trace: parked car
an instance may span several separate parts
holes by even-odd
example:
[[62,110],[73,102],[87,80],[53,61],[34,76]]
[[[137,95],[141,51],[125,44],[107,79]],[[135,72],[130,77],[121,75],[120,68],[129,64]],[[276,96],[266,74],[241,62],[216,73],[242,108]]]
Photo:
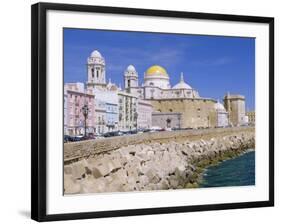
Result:
[[101,134],[96,133],[95,135],[94,133],[94,139],[101,139],[105,137]]
[[136,129],[134,130],[129,131],[130,134],[137,134],[138,132]]
[[108,137],[112,137],[112,136],[111,132],[107,132],[103,134],[103,137],[107,138]]
[[130,135],[130,131],[122,131],[122,135]]
[[82,140],[81,139],[81,137],[74,136],[64,135],[64,143],[69,142],[73,142]]
[[65,143],[69,142],[71,137],[68,135],[64,135],[64,143]]
[[89,136],[84,136],[80,138],[81,142],[83,140],[91,140],[96,138],[93,136],[91,136],[87,135]]
[[149,132],[151,132],[162,131],[163,129],[162,128],[157,126],[152,126],[154,127],[151,127]]
[[114,131],[112,132],[108,132],[103,134],[104,137],[109,137],[120,136],[124,135],[124,133],[120,131]]
[[120,131],[111,132],[113,133],[113,136],[122,136],[124,134]]

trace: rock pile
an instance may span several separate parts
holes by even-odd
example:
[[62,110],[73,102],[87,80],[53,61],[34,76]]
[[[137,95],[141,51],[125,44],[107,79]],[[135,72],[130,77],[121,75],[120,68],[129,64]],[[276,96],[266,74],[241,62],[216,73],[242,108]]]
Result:
[[94,157],[81,160],[64,166],[64,194],[107,192],[140,191],[174,189],[185,188],[197,182],[201,168],[211,164],[219,159],[223,159],[225,154],[236,155],[250,148],[254,148],[255,144],[255,138],[254,133],[249,132],[239,134],[225,136],[221,138],[214,138],[207,140],[194,141],[192,142],[186,141],[182,143],[175,142],[171,142],[163,144],[159,143],[132,145],[125,147],[103,154],[95,155]]

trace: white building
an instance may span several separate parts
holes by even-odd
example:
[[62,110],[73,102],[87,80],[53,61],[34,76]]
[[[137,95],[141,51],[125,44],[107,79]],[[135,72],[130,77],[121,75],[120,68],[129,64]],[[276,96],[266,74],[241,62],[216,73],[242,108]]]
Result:
[[217,115],[217,125],[215,126],[220,127],[225,127],[229,125],[228,117],[228,113],[224,107],[219,101],[219,99],[215,105],[214,105]]
[[67,96],[67,91],[65,87],[64,90],[64,134],[68,135],[68,112],[67,107],[68,103]]
[[124,131],[135,130],[137,127],[137,97],[132,94],[128,93],[127,93],[124,91],[119,91],[118,94],[119,117],[118,122],[118,126],[120,131]]
[[111,84],[111,82],[110,81],[104,89],[98,88],[93,90],[95,94],[95,103],[96,101],[95,110],[95,116],[96,128],[95,132],[100,134],[111,131],[114,131],[118,130],[118,90],[116,86]]
[[106,66],[105,61],[102,55],[95,49],[88,58],[87,61],[87,73],[88,75],[87,88],[95,93],[95,132],[101,134],[110,131],[116,130],[118,127],[118,94],[117,96],[118,90],[117,86],[109,81],[109,83],[106,82]]
[[148,101],[140,99],[138,99],[137,102],[137,125],[138,129],[148,129],[152,127],[152,116],[153,108],[152,104]]

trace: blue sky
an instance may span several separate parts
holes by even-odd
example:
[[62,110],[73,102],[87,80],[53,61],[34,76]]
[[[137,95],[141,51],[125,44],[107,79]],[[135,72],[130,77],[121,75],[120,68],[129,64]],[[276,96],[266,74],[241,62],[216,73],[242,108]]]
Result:
[[223,96],[228,92],[232,94],[240,94],[246,96],[246,107],[250,110],[254,110],[255,104],[255,38],[249,38],[213,36],[170,34],[135,32],[125,32],[94,30],[75,29],[64,29],[64,82],[85,82],[87,78],[87,70],[86,68],[87,58],[93,50],[97,50],[104,56],[106,63],[106,78],[119,85],[120,82],[123,87],[123,72],[130,63],[134,65],[139,74],[140,84],[143,80],[143,75],[147,68],[154,64],[158,64],[164,67],[167,71],[170,77],[170,81],[172,86],[176,84],[180,78],[180,73],[183,72],[185,81],[195,89],[199,91],[200,96],[213,98],[222,100]]

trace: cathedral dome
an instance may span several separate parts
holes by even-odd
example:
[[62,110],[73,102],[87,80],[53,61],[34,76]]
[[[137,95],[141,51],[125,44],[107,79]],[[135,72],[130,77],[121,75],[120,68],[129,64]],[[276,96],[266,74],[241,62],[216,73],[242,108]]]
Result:
[[219,99],[216,104],[214,106],[217,111],[224,111],[225,112],[226,111],[224,107],[219,101]]
[[146,71],[145,73],[146,77],[157,76],[162,76],[168,78],[169,78],[169,77],[166,70],[161,66],[157,65],[152,65],[154,66],[149,67]]
[[91,53],[91,57],[102,58],[102,57],[99,51],[95,50]]
[[186,83],[185,82],[183,77],[183,73],[181,73],[181,77],[180,82],[173,87],[173,89],[191,89],[193,88]]

